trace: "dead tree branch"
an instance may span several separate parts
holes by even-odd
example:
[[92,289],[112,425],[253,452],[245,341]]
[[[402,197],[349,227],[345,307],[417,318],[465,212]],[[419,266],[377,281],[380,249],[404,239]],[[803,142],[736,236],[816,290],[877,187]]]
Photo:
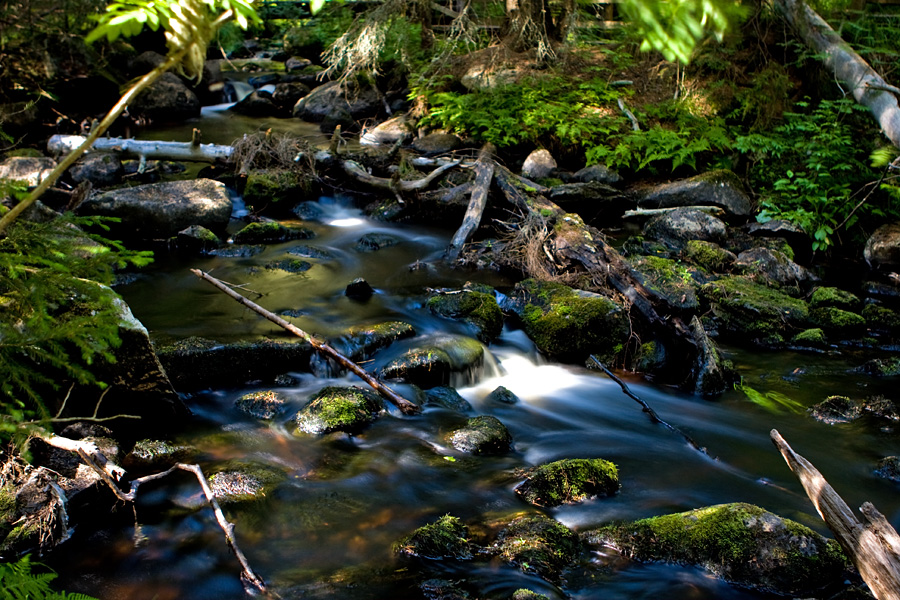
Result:
[[496,150],[493,144],[487,143],[481,150],[475,166],[475,178],[469,204],[462,223],[454,235],[448,249],[447,260],[452,263],[456,261],[464,245],[480,224],[483,212],[487,204],[488,194],[493,176],[495,163],[492,157]]

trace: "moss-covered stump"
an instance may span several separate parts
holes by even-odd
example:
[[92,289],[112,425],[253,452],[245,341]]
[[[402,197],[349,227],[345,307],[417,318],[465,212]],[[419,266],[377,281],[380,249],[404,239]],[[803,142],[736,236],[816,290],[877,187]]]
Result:
[[493,455],[504,454],[512,450],[512,437],[506,426],[495,417],[491,416],[478,416],[468,420],[462,428],[456,430],[449,435],[449,441],[453,447],[462,452],[478,455]]
[[544,515],[534,514],[514,519],[501,530],[496,541],[492,546],[491,550],[503,559],[516,565],[524,572],[538,575],[547,580],[558,580],[563,570],[572,563],[581,552],[581,544],[578,535],[560,523]]
[[683,252],[683,256],[686,261],[712,273],[718,273],[730,270],[737,258],[733,253],[721,247],[716,243],[700,240],[690,240],[687,243]]
[[131,450],[125,457],[122,464],[125,469],[132,472],[159,472],[171,467],[176,463],[189,461],[198,452],[193,447],[156,439],[144,439],[136,442]]
[[208,475],[208,482],[214,497],[223,505],[248,503],[262,500],[279,484],[286,479],[286,474],[282,471],[267,464],[248,462],[240,462],[234,461],[222,466],[215,472]]
[[687,267],[679,262],[670,259],[653,256],[643,256],[629,261],[641,284],[652,294],[674,309],[682,311],[694,311],[700,306],[695,290],[700,286],[695,280],[696,269]]
[[519,314],[525,331],[541,352],[557,360],[577,362],[583,361],[589,354],[595,354],[604,362],[611,362],[622,349],[630,334],[630,327],[626,311],[612,300],[603,296],[574,290],[564,285],[528,279],[516,285],[510,307]]
[[387,347],[399,340],[415,336],[416,332],[414,327],[407,323],[399,321],[390,321],[370,325],[352,326],[330,344],[356,362],[367,359],[374,355],[377,351]]
[[295,415],[294,420],[298,429],[303,432],[316,435],[339,431],[351,434],[356,434],[375,421],[383,411],[383,402],[377,394],[368,390],[354,386],[343,387],[331,386],[319,391],[312,399],[310,403]]
[[243,194],[243,198],[247,204],[252,205],[268,204],[282,201],[286,203],[294,202],[308,193],[311,187],[312,180],[308,174],[297,171],[281,170],[267,170],[265,171],[251,171],[247,176]]
[[753,340],[760,344],[771,345],[783,343],[785,334],[789,333],[792,328],[805,328],[809,314],[808,306],[805,302],[738,276],[731,276],[703,285],[700,291],[701,295],[710,305],[712,313],[722,325],[725,331],[746,340]]
[[828,584],[841,581],[848,562],[836,542],[825,538],[803,525],[778,516],[759,507],[743,503],[734,503],[708,507],[681,513],[649,518],[626,524],[608,526],[584,534],[589,543],[615,546],[622,554],[644,561],[651,560],[684,563],[700,566],[716,576],[736,584],[783,594],[810,593]]
[[472,405],[455,390],[457,389],[447,386],[439,386],[430,389],[425,392],[426,397],[425,404],[462,412],[467,412],[472,410]]
[[286,226],[274,221],[252,222],[233,235],[234,244],[272,244],[301,239],[308,239],[314,236],[313,232],[307,228]]
[[810,320],[815,326],[822,329],[829,335],[842,338],[850,338],[865,334],[866,320],[859,314],[831,306],[821,306],[811,310],[809,314]]
[[484,347],[477,340],[463,336],[451,335],[441,335],[432,337],[385,365],[380,372],[384,379],[400,379],[426,389],[437,386],[449,384],[453,373],[471,373],[482,365],[484,356]]
[[477,291],[464,289],[453,293],[443,293],[432,296],[426,303],[432,313],[447,318],[461,320],[470,324],[476,329],[478,339],[486,343],[495,339],[501,333],[503,322],[502,313],[493,294]]
[[468,528],[456,517],[449,515],[444,515],[434,522],[418,528],[411,534],[398,542],[395,546],[395,550],[402,555],[432,559],[449,559],[466,560],[473,557],[468,539]]
[[814,290],[809,302],[810,308],[832,307],[853,312],[857,312],[861,307],[861,303],[858,297],[851,293],[834,287],[819,287]]
[[286,409],[286,401],[283,395],[271,390],[264,390],[246,394],[235,400],[235,407],[242,412],[259,419],[268,420],[272,419]]
[[591,497],[613,495],[620,487],[616,465],[603,459],[565,459],[536,467],[526,474],[526,480],[515,489],[516,493],[530,503],[539,506],[549,507],[580,502]]

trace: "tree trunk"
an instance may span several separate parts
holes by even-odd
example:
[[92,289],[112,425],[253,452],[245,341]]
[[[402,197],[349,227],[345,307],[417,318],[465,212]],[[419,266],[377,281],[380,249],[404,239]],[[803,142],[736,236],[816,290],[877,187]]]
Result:
[[867,107],[876,119],[884,133],[895,147],[900,148],[900,108],[895,94],[900,90],[886,83],[882,77],[860,56],[814,11],[801,0],[775,0],[775,3],[795,32],[809,48],[821,56],[824,63],[841,83],[849,88],[857,102]]

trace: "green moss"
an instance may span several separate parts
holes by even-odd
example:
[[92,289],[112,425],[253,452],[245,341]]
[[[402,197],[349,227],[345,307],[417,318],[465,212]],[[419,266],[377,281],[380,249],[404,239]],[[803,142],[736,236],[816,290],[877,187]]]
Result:
[[685,259],[694,264],[710,272],[720,272],[728,268],[733,263],[735,259],[734,255],[725,250],[715,243],[701,240],[691,240],[687,242],[684,252]]
[[512,520],[500,533],[494,547],[495,552],[502,558],[517,565],[524,572],[537,574],[547,579],[556,580],[564,569],[575,559],[580,550],[580,543],[577,535],[560,523],[543,515],[529,515]]
[[312,231],[305,228],[291,227],[287,227],[275,221],[260,222],[250,223],[234,235],[233,238],[235,244],[255,244],[278,243],[291,240],[300,239],[307,239],[315,235]]
[[864,372],[871,375],[884,377],[900,375],[900,358],[896,357],[888,357],[890,358],[878,359],[878,358],[867,361],[860,369]]
[[793,337],[791,341],[793,345],[806,346],[816,348],[826,347],[828,344],[824,331],[819,328],[814,328],[802,331]]
[[248,174],[243,194],[244,201],[252,205],[259,205],[282,201],[295,202],[311,189],[311,179],[305,174],[297,171],[279,170],[271,171],[254,171]]
[[340,387],[335,386],[322,389],[313,398],[310,403],[295,416],[295,421],[299,430],[311,434],[322,434],[338,431],[349,433],[357,433],[376,419],[383,409],[383,404],[380,398],[372,392],[358,387]]
[[893,310],[873,304],[869,304],[863,307],[861,314],[866,321],[867,326],[873,329],[889,331],[895,331],[900,330],[900,314]]
[[539,178],[536,182],[545,187],[550,188],[556,187],[564,184],[565,182],[561,179],[553,177],[547,177],[543,178]]
[[548,596],[523,588],[524,589],[519,589],[514,592],[510,600],[550,600]]
[[397,552],[405,555],[433,559],[451,558],[460,559],[468,559],[472,557],[468,538],[468,529],[458,518],[450,515],[444,515],[434,522],[418,528],[409,536],[398,542],[394,547]]
[[699,304],[694,290],[695,284],[692,272],[678,261],[656,256],[643,256],[632,261],[632,266],[640,278],[643,285],[652,293],[658,297],[663,298],[671,307],[691,310],[698,308]]
[[859,307],[860,303],[859,298],[852,293],[833,287],[819,287],[812,294],[809,304],[811,308],[829,307],[833,307],[849,311],[854,311]]
[[722,323],[728,332],[752,337],[759,341],[766,342],[782,339],[782,335],[787,326],[805,326],[809,315],[809,309],[805,302],[764,286],[755,283],[746,278],[738,276],[729,276],[702,286],[700,290],[701,296],[710,303],[711,311]]
[[261,500],[278,484],[286,479],[286,473],[272,466],[260,463],[243,461],[231,461],[221,466],[208,477],[210,487],[216,499],[223,504],[239,504]]
[[652,373],[665,367],[666,358],[665,347],[660,343],[656,341],[649,341],[640,345],[635,354],[632,360],[632,369],[639,372],[648,373]]
[[313,265],[307,261],[296,259],[282,259],[282,260],[266,263],[265,268],[272,270],[281,270],[290,273],[296,274],[305,272],[312,268]]
[[433,313],[447,318],[460,319],[470,323],[478,329],[478,338],[484,342],[488,342],[496,338],[502,330],[503,320],[502,313],[493,294],[476,291],[463,290],[458,293],[434,295],[427,302],[427,306]]
[[814,324],[832,334],[846,336],[854,336],[863,333],[865,329],[866,321],[861,315],[838,308],[830,306],[821,306],[810,311],[810,319]]
[[614,494],[620,487],[616,465],[603,459],[566,459],[539,466],[529,473],[525,482],[516,488],[516,493],[532,504],[549,507],[578,502],[594,496],[606,496]]

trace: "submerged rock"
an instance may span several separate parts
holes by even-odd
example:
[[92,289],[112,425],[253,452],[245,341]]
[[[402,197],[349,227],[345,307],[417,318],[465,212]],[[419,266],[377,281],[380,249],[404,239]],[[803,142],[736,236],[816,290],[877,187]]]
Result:
[[468,539],[468,528],[456,517],[449,515],[444,515],[434,522],[418,528],[410,535],[402,539],[395,545],[395,549],[398,553],[408,556],[432,559],[449,559],[466,560],[473,557]]
[[631,523],[609,526],[585,533],[585,538],[593,545],[611,545],[627,556],[643,561],[649,560],[684,563],[699,566],[718,577],[736,584],[782,594],[804,594],[811,593],[828,584],[841,581],[849,563],[836,542],[825,538],[805,526],[749,504],[735,503],[707,507],[686,512],[644,519]]
[[280,270],[294,274],[303,273],[311,269],[313,265],[307,261],[296,259],[284,259],[276,261],[272,261],[265,264],[265,269],[276,270]]
[[332,346],[339,349],[352,360],[357,361],[368,359],[379,350],[387,347],[399,340],[415,336],[416,332],[414,327],[407,323],[399,321],[389,321],[370,325],[351,326],[337,339],[332,342]]
[[158,439],[145,439],[136,441],[131,451],[124,457],[122,466],[131,472],[160,472],[171,467],[176,463],[188,461],[197,452],[195,448]]
[[364,278],[356,278],[347,285],[345,289],[345,295],[349,298],[362,301],[367,300],[376,292]]
[[389,247],[393,246],[399,243],[399,239],[392,235],[380,233],[369,233],[362,236],[356,243],[355,248],[358,252],[374,252]]
[[426,397],[425,404],[430,405],[437,406],[461,412],[467,412],[472,410],[472,405],[455,390],[457,389],[447,386],[439,386],[430,389],[425,392]]
[[480,342],[471,338],[455,335],[438,335],[427,339],[401,356],[389,362],[379,372],[384,379],[402,379],[426,389],[440,385],[449,384],[452,373],[463,373],[470,372],[482,364],[484,356],[484,348]]
[[862,414],[862,407],[856,402],[845,396],[834,395],[827,398],[823,401],[809,408],[808,411],[816,420],[829,424],[847,423],[859,418]]
[[286,408],[286,401],[284,397],[277,392],[269,390],[265,390],[246,394],[235,400],[235,407],[242,412],[259,419],[268,420],[273,418],[284,411]]
[[354,386],[341,387],[329,386],[319,391],[306,406],[295,415],[294,420],[299,430],[306,433],[318,435],[339,431],[351,434],[359,433],[378,418],[384,409],[382,400],[376,393]]
[[277,468],[260,463],[238,461],[225,464],[216,472],[208,475],[208,482],[214,497],[223,505],[248,503],[263,499],[278,484],[286,479],[286,474]]
[[288,227],[274,221],[250,223],[235,234],[232,238],[236,244],[271,244],[300,239],[309,239],[315,235],[310,229],[295,227]]
[[427,306],[432,313],[446,318],[462,320],[476,327],[478,340],[487,343],[499,336],[503,325],[503,317],[499,306],[493,294],[474,290],[465,289],[450,293],[442,293],[435,295],[428,299]]
[[603,459],[565,459],[536,467],[526,474],[526,480],[515,489],[516,493],[530,503],[538,506],[551,507],[580,502],[592,497],[613,495],[620,487],[616,465]]
[[501,530],[491,550],[501,558],[518,566],[523,572],[535,574],[547,580],[558,580],[563,570],[572,563],[582,550],[578,535],[560,523],[544,515],[534,514],[514,519]]
[[459,451],[477,455],[504,454],[512,450],[512,437],[505,425],[494,416],[478,416],[468,420],[464,426],[450,434],[449,441]]
[[876,469],[874,472],[876,476],[896,482],[900,482],[900,457],[896,456],[889,456],[883,458],[879,461]]

